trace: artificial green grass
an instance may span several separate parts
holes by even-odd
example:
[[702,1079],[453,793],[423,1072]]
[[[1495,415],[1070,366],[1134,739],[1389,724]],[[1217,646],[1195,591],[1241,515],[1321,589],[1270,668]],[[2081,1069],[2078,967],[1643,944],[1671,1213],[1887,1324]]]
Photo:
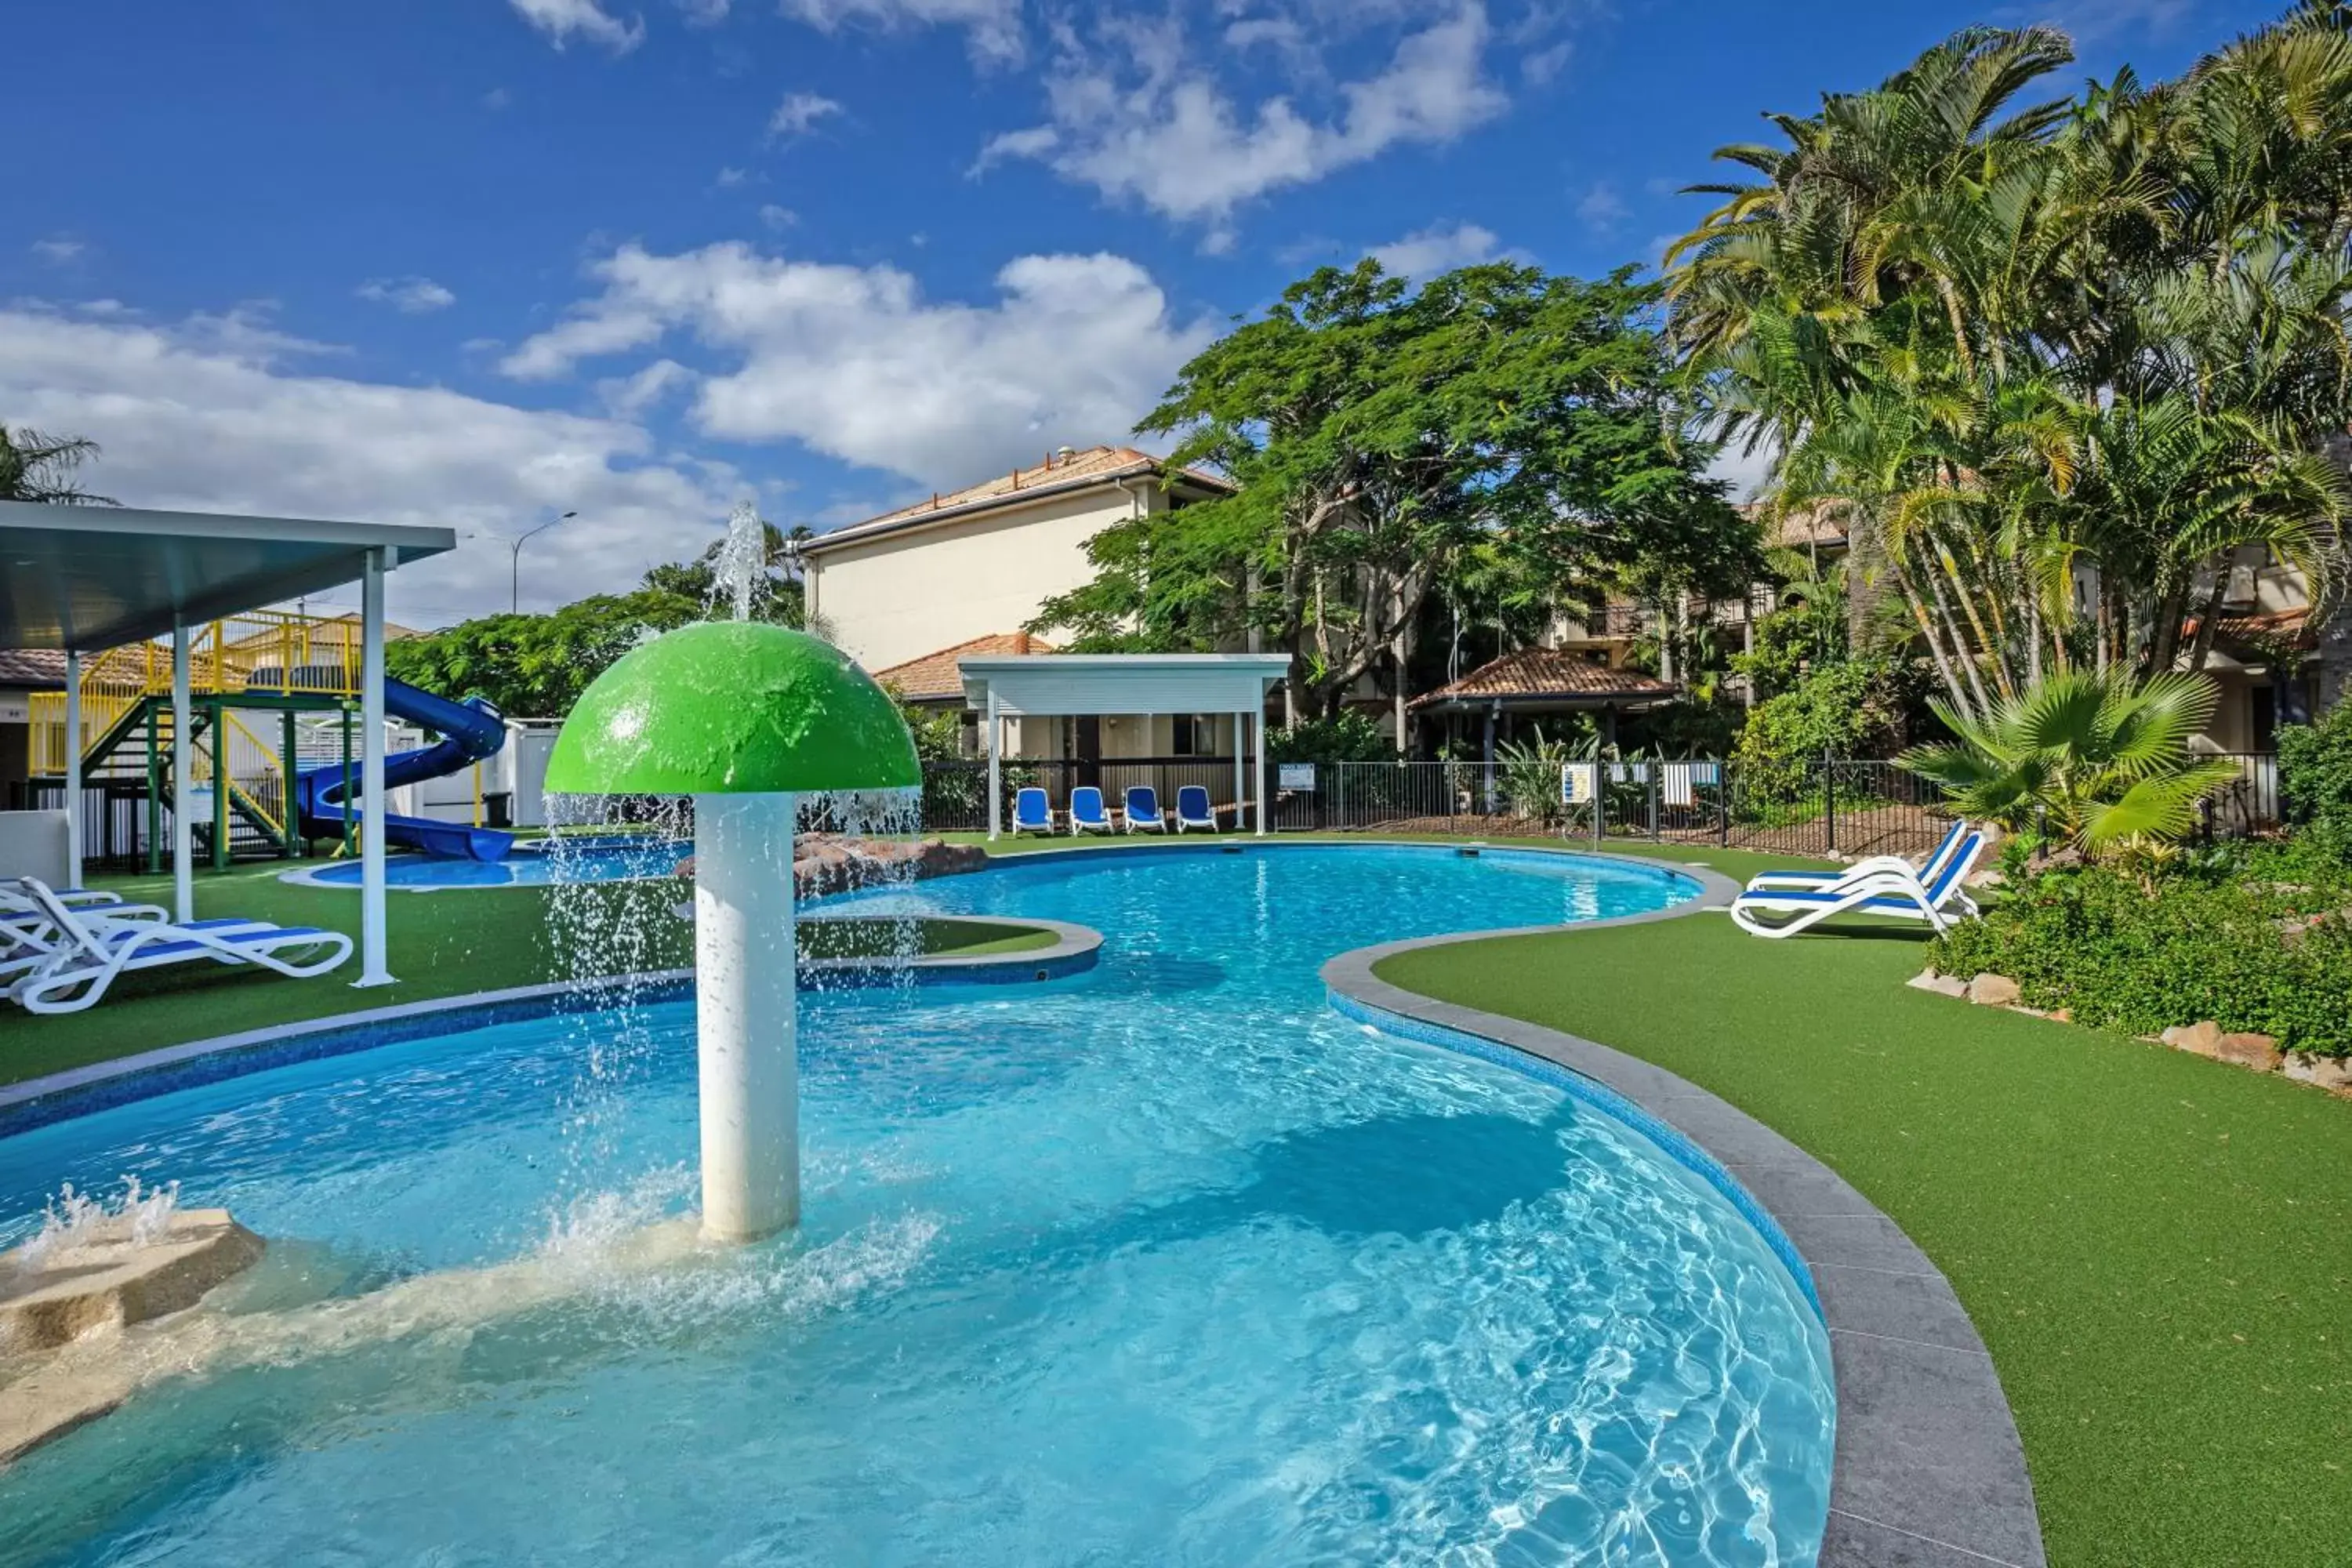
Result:
[[[357,989],[358,954],[331,974],[299,982],[257,970],[191,964],[121,976],[98,1005],[81,1013],[37,1017],[0,1003],[0,1083],[18,1081],[170,1045],[357,1011],[569,978],[574,973],[551,936],[551,891],[543,888],[483,888],[387,896],[387,957],[394,985]],[[268,863],[199,873],[194,883],[196,917],[235,916],[360,933],[357,889],[289,885],[279,880],[285,863]],[[628,968],[652,970],[691,964],[691,928],[667,912],[688,894],[680,882],[592,884],[565,890],[567,930],[611,931],[625,911],[643,942],[615,957]],[[1052,944],[1054,933],[1035,927],[1009,936],[1001,926],[962,921],[924,921],[921,952],[973,955],[1025,951]],[[106,877],[89,880],[132,901],[171,905],[171,879]]]
[[[932,918],[915,922],[913,952],[919,955],[972,957],[1034,951],[1055,945],[1060,937],[1051,930],[1032,926],[1011,927],[995,921]],[[798,925],[798,947],[802,957],[818,959],[890,958],[902,953],[903,922],[881,917],[832,918],[804,921]]]
[[2305,1088],[2136,1041],[1906,989],[1922,962],[1916,936],[1879,927],[1767,943],[1713,913],[1645,925],[1461,943],[1401,954],[1377,966],[1381,978],[1415,992],[1572,1032],[1654,1061],[1731,1100],[1833,1166],[1901,1225],[1948,1276],[1988,1345],[2018,1419],[2054,1568],[2274,1568],[2352,1563],[2352,1105]]

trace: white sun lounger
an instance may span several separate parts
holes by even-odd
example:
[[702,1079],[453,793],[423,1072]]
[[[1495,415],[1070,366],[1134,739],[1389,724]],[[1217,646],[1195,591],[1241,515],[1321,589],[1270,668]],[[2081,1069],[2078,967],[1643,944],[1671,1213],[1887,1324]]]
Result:
[[1771,887],[1744,890],[1731,905],[1730,917],[1742,929],[1760,937],[1783,939],[1840,914],[1861,914],[1921,921],[1938,933],[1976,911],[1961,884],[1981,852],[1984,842],[1981,833],[1969,833],[1932,882],[1923,882],[1908,866],[1850,871],[1836,880],[1811,889]]
[[1157,798],[1155,787],[1150,784],[1129,785],[1124,792],[1124,819],[1127,832],[1150,831],[1166,833],[1167,823]]
[[[1937,882],[1949,858],[1959,852],[1971,829],[1965,819],[1956,819],[1937,846],[1917,868],[1903,856],[1878,856],[1861,860],[1833,871],[1776,869],[1757,874],[1746,886],[1750,893],[1770,890],[1813,890],[1877,872],[1907,872],[1925,886]],[[1979,911],[1963,889],[1959,896],[1964,913],[1972,916]]]
[[12,983],[7,996],[36,1015],[79,1011],[98,1002],[120,973],[196,962],[257,965],[292,978],[309,978],[332,970],[349,957],[353,944],[348,935],[325,930],[231,920],[205,921],[182,925],[161,920],[119,920],[99,910],[70,909],[42,883],[27,879],[23,888],[56,932],[51,952]]

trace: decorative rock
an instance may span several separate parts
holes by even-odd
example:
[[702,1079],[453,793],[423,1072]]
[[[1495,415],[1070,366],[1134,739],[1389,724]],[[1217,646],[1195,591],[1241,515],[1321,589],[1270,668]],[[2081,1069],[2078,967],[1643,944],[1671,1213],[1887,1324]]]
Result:
[[2282,1052],[2273,1037],[2263,1034],[2247,1032],[2225,1034],[2221,1037],[2215,1054],[2218,1059],[2266,1073],[2278,1070],[2282,1063]]
[[2285,1075],[2294,1080],[2337,1092],[2352,1091],[2352,1060],[2294,1052],[2288,1055],[2284,1065]]
[[205,1293],[257,1261],[265,1249],[261,1238],[236,1223],[225,1209],[198,1209],[172,1213],[158,1237],[139,1244],[123,1226],[84,1242],[59,1258],[27,1266],[21,1248],[0,1262],[0,1354],[54,1349],[96,1329],[127,1326],[193,1305]]
[[2074,1021],[2071,1008],[2062,1007],[2050,1012],[2047,1016],[2052,1021],[2071,1024]]
[[1939,975],[1931,966],[1905,984],[1911,987],[1950,997],[1958,998],[1967,996],[1969,989],[1968,984],[1955,976]]
[[2018,983],[2007,977],[1989,973],[1980,973],[1967,984],[1966,992],[1969,1000],[1977,1005],[2009,1006],[2018,1004],[2021,993]]
[[2209,1019],[2190,1026],[2178,1026],[2166,1029],[2160,1037],[2162,1043],[2176,1048],[2208,1058],[2217,1058],[2223,1034],[2217,1022]]

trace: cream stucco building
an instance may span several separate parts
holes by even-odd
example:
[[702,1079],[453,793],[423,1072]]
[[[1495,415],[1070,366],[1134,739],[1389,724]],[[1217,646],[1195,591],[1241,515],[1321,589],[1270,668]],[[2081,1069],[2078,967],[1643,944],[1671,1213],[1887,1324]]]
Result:
[[809,611],[869,670],[886,670],[978,638],[1015,634],[1035,616],[1048,599],[1087,584],[1097,575],[1085,547],[1106,526],[1231,493],[1227,481],[1199,470],[1171,470],[1159,459],[1129,447],[1098,447],[1079,453],[1066,448],[1046,462],[824,534],[803,547]]
[[[1052,630],[1034,639],[1025,628],[1051,598],[1086,585],[1097,576],[1086,545],[1106,527],[1233,493],[1230,482],[1204,471],[1177,468],[1132,447],[1102,446],[1079,452],[1066,448],[1044,462],[822,535],[802,547],[808,609],[832,637],[884,682],[912,701],[963,710],[965,691],[957,669],[959,657],[1052,651]],[[1157,713],[1006,720],[1005,753],[1089,764],[1119,758],[1201,762],[1204,782],[1224,777],[1206,764],[1233,756],[1236,738],[1232,715]]]

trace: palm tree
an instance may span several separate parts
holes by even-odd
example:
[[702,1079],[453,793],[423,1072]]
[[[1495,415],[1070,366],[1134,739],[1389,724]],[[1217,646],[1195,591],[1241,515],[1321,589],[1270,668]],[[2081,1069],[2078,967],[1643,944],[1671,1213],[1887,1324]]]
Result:
[[1979,721],[1937,703],[1937,713],[1958,738],[1957,742],[1913,749],[1899,759],[1901,765],[1944,786],[1961,815],[1991,820],[2016,833],[2036,830],[2087,854],[2128,843],[2177,838],[2193,827],[2199,801],[2240,775],[2234,763],[2192,756],[2187,742],[2210,721],[2217,696],[2213,683],[2200,676],[2163,673],[2141,682],[2120,669],[2062,672],[2000,704]]
[[83,489],[73,479],[81,465],[100,455],[97,444],[85,438],[52,437],[26,427],[9,428],[0,425],[0,500],[59,504],[116,505],[112,500]]

